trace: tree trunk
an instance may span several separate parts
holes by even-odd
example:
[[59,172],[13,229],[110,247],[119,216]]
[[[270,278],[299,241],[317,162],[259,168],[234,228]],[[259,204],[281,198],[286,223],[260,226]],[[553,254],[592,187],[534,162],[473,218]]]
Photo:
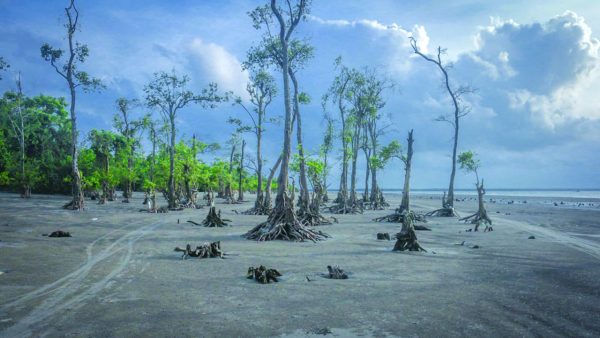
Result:
[[263,171],[262,154],[261,148],[262,146],[262,115],[259,115],[258,118],[259,124],[258,122],[257,139],[257,183],[256,198],[255,207],[260,205],[264,202],[263,189],[263,181],[262,183],[263,178],[262,169]]
[[405,174],[403,190],[401,203],[399,209],[400,214],[405,210],[408,211],[410,206],[410,179],[412,162],[413,150],[413,141],[414,143],[413,134],[413,130],[411,129],[408,135],[408,139],[407,140],[408,144],[408,148],[405,163]]
[[[365,152],[366,164],[365,185],[364,193],[363,197],[363,201],[366,202],[370,200],[369,193],[369,180],[372,169],[370,164],[369,157],[370,157],[366,149],[363,151]],[[373,193],[371,190],[371,197]]]
[[169,153],[170,165],[169,169],[168,190],[168,208],[177,208],[175,197],[175,193],[174,164],[176,131],[175,124],[175,115],[171,110],[170,115],[170,144]]
[[243,201],[243,168],[244,158],[245,144],[246,146],[245,140],[242,140],[241,156],[239,166],[238,190],[238,201]]
[[294,113],[296,117],[296,129],[298,152],[300,159],[299,167],[300,185],[300,196],[298,202],[298,206],[301,211],[307,211],[309,206],[309,194],[305,160],[303,143],[302,142],[302,130],[301,115],[299,105],[299,95],[298,82],[294,73],[290,68],[289,74],[293,84],[294,90]]
[[266,184],[265,191],[264,205],[269,209],[271,208],[271,189],[272,181],[274,177],[274,175],[281,163],[282,159],[282,155],[280,155],[277,160],[270,172],[268,179]]
[[454,198],[454,182],[456,171],[456,160],[458,143],[459,123],[458,109],[455,113],[454,136],[453,144],[452,163],[452,167],[449,186],[448,191],[447,198],[445,202],[445,208],[453,208]]

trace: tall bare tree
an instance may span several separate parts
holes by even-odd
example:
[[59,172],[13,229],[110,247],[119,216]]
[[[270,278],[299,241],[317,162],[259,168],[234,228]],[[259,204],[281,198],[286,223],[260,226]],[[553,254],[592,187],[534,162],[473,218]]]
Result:
[[458,140],[460,123],[460,119],[465,116],[470,112],[470,106],[463,101],[462,97],[466,94],[474,92],[472,88],[465,86],[454,87],[450,82],[448,71],[452,64],[445,64],[442,60],[442,56],[447,51],[438,46],[436,56],[425,55],[420,49],[416,40],[410,36],[410,43],[414,53],[429,62],[435,65],[443,75],[443,86],[450,97],[453,105],[453,110],[452,114],[439,116],[436,121],[446,122],[452,125],[454,133],[453,138],[452,165],[449,186],[446,198],[443,202],[442,208],[431,212],[427,215],[436,216],[449,216],[447,217],[457,216],[453,206],[454,200],[454,183],[456,171],[457,156]]
[[[262,240],[268,240],[279,239],[300,241],[305,240],[311,240],[315,241],[323,238],[323,235],[304,226],[297,217],[294,211],[293,202],[288,195],[288,181],[291,152],[292,130],[292,117],[293,111],[290,93],[290,80],[289,76],[290,68],[290,43],[293,39],[292,35],[299,24],[309,12],[310,0],[285,0],[281,6],[277,0],[270,0],[270,6],[260,6],[250,13],[255,28],[259,29],[264,26],[266,32],[263,38],[264,45],[269,46],[269,53],[274,56],[283,77],[285,118],[284,127],[282,158],[278,181],[278,190],[275,202],[275,206],[267,221],[255,227],[245,235],[247,239]],[[278,43],[273,43],[274,39],[278,39]],[[270,33],[277,31],[275,36]],[[272,26],[278,26],[278,30]]]
[[87,45],[75,41],[75,34],[80,29],[79,20],[79,12],[75,4],[75,0],[70,0],[69,5],[65,10],[67,21],[65,25],[67,32],[67,40],[68,44],[67,55],[67,60],[62,65],[58,64],[65,52],[64,50],[55,48],[46,43],[41,46],[41,55],[45,61],[49,62],[59,76],[66,80],[69,88],[70,96],[70,108],[72,135],[72,147],[71,151],[72,161],[72,190],[73,200],[62,207],[76,210],[80,210],[84,208],[84,196],[81,181],[81,177],[78,166],[78,134],[76,114],[76,99],[77,89],[80,88],[85,91],[91,91],[103,87],[102,83],[99,79],[93,78],[87,73],[78,69],[78,64],[83,63],[89,55],[89,50]]
[[212,108],[216,107],[216,103],[226,100],[227,97],[217,95],[217,84],[211,83],[198,95],[188,89],[189,77],[185,75],[179,76],[174,70],[170,73],[164,72],[159,72],[154,74],[154,78],[143,88],[146,95],[146,104],[151,108],[158,108],[164,120],[169,126],[169,135],[170,139],[169,150],[169,159],[170,161],[167,198],[168,200],[168,207],[172,209],[177,207],[177,202],[175,194],[174,161],[175,155],[176,131],[176,125],[175,125],[177,114],[180,110],[193,103],[199,104],[204,108]]

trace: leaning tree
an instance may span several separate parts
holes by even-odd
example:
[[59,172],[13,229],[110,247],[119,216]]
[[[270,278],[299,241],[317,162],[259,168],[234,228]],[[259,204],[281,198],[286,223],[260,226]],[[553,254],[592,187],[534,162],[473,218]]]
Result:
[[169,209],[173,209],[177,208],[177,202],[175,194],[175,181],[174,172],[175,164],[176,126],[175,124],[178,112],[187,106],[194,103],[199,104],[204,108],[215,108],[217,103],[227,99],[228,98],[217,95],[217,83],[210,83],[200,94],[196,94],[188,89],[189,77],[186,75],[179,76],[173,69],[170,73],[162,71],[154,74],[153,79],[143,88],[146,96],[146,103],[148,107],[158,109],[169,128],[168,134],[170,139],[169,148],[169,172],[167,200]]
[[[270,0],[270,6],[260,6],[250,13],[255,28],[265,27],[266,31],[263,42],[273,48],[270,52],[277,55],[277,65],[283,77],[285,118],[282,157],[278,180],[278,188],[274,207],[267,221],[258,225],[245,234],[246,238],[256,240],[272,240],[277,239],[301,241],[308,240],[314,241],[322,239],[327,235],[308,228],[297,218],[292,200],[288,195],[288,182],[292,137],[292,115],[293,109],[291,105],[289,71],[290,73],[289,47],[293,33],[301,21],[306,18],[309,11],[310,0],[285,0],[285,6],[280,6],[277,0]],[[270,43],[275,37],[279,43]],[[271,32],[276,32],[276,36],[272,36]]]
[[[262,139],[266,123],[275,121],[272,119],[266,119],[267,108],[271,103],[277,93],[277,89],[274,78],[262,67],[251,74],[250,81],[246,88],[253,108],[248,108],[241,98],[237,98],[235,103],[241,107],[249,116],[251,123],[244,126],[256,136],[256,172],[258,181],[256,195],[256,199],[254,207],[244,212],[245,214],[262,215],[267,215],[271,207],[265,204],[265,197],[263,193],[263,167],[264,163],[262,156]],[[241,120],[237,120],[237,124],[241,127],[243,124]]]
[[334,130],[334,121],[332,117],[326,114],[325,114],[323,119],[327,122],[322,144],[320,148],[320,152],[323,159],[323,164],[322,181],[324,190],[321,203],[324,203],[329,201],[328,193],[327,192],[328,188],[327,179],[330,169],[329,162],[329,155],[333,148]]
[[478,173],[481,163],[474,152],[470,151],[462,152],[458,157],[458,163],[460,164],[460,168],[468,172],[473,172],[476,177],[476,183],[475,183],[478,195],[478,211],[472,215],[459,219],[462,221],[469,222],[475,225],[474,231],[478,231],[479,226],[483,223],[486,224],[484,231],[492,230],[492,222],[488,215],[484,203],[484,199],[485,191],[483,179],[480,181]]
[[442,207],[427,214],[430,216],[445,216],[450,217],[457,216],[454,206],[454,183],[456,171],[457,152],[459,131],[459,125],[460,119],[468,114],[470,110],[470,106],[463,101],[462,97],[466,94],[474,92],[472,88],[465,86],[461,86],[454,88],[450,81],[448,71],[452,65],[442,62],[442,56],[447,51],[438,46],[436,56],[425,55],[419,48],[416,40],[410,36],[410,43],[414,53],[418,55],[428,62],[432,63],[439,69],[443,76],[443,86],[450,97],[453,105],[453,113],[449,115],[442,115],[435,119],[437,121],[446,122],[452,125],[454,132],[453,139],[452,166],[448,191],[446,197],[442,202]]
[[45,61],[49,62],[59,76],[66,80],[69,88],[70,96],[71,134],[71,159],[72,181],[72,192],[73,200],[62,207],[66,209],[81,210],[84,208],[84,197],[81,180],[80,172],[78,166],[78,133],[76,115],[76,99],[77,89],[80,88],[86,92],[95,90],[103,86],[100,80],[92,77],[87,73],[78,69],[78,64],[83,63],[89,55],[89,50],[87,45],[75,41],[75,34],[79,29],[79,12],[75,5],[75,0],[70,0],[69,6],[65,8],[65,12],[67,19],[66,23],[68,48],[66,52],[67,58],[65,63],[59,64],[60,60],[65,53],[65,50],[55,48],[47,43],[43,44],[41,48],[41,55]]

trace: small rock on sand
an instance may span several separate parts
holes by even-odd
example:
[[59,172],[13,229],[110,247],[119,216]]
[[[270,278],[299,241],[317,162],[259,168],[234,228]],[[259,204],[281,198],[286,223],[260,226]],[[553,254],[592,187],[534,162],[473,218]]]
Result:
[[529,239],[535,239],[535,236],[532,235],[527,238]]

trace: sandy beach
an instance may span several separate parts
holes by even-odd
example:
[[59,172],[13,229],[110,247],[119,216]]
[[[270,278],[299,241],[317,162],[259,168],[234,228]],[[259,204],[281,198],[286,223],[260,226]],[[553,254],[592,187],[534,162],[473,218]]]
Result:
[[[509,198],[486,204],[494,225],[494,232],[465,232],[471,227],[453,218],[429,218],[430,231],[417,232],[425,253],[392,253],[393,241],[377,241],[376,232],[397,233],[400,224],[372,222],[373,218],[391,213],[393,209],[337,216],[340,223],[319,227],[332,237],[319,243],[253,242],[240,236],[267,217],[235,214],[252,206],[253,196],[247,194],[245,204],[227,205],[216,202],[224,217],[233,220],[228,228],[206,228],[192,225],[186,220],[202,221],[208,209],[187,210],[165,214],[140,213],[142,195],[136,194],[129,205],[117,201],[101,206],[89,201],[83,213],[59,209],[68,197],[36,195],[26,202],[14,194],[0,193],[0,337],[47,337],[142,337],[167,336],[190,337],[296,337],[328,335],[342,337],[597,337],[600,333],[600,214],[597,200],[583,207],[546,203],[523,203],[523,196],[508,204]],[[180,253],[172,252],[175,246],[195,245],[220,240],[227,259],[181,259]],[[284,275],[278,284],[261,285],[244,277],[248,267],[262,264],[277,269]],[[430,211],[440,206],[439,196],[416,195],[411,202],[415,211]],[[349,273],[348,280],[330,280],[322,277],[327,265],[339,265]],[[476,201],[468,198],[454,205],[461,216],[476,211]],[[73,233],[71,238],[49,238],[42,235],[59,229]],[[392,207],[399,203],[398,195],[387,195]]]

